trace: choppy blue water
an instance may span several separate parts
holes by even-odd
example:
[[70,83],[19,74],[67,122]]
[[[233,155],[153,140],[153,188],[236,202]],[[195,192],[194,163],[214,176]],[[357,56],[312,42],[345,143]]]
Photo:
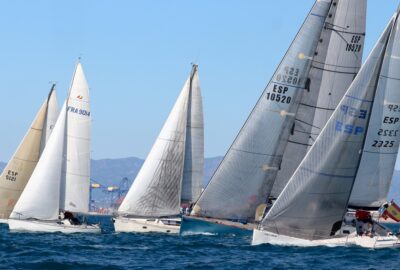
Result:
[[346,248],[302,248],[270,246],[272,245],[250,246],[250,237],[218,236],[208,236],[202,235],[181,237],[155,234],[121,234],[113,232],[113,227],[109,218],[102,219],[104,233],[99,235],[79,234],[72,235],[54,234],[9,233],[7,225],[0,224],[0,269],[147,269],[151,268],[166,269],[181,269],[185,268],[194,269],[328,269],[332,270],[347,269],[400,269],[400,250],[370,250],[352,247]]

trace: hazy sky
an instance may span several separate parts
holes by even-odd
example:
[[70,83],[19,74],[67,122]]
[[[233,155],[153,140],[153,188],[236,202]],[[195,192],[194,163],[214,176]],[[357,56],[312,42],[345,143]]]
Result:
[[[1,105],[0,160],[7,161],[15,150],[49,91],[51,81],[57,82],[59,104],[65,98],[76,60],[80,55],[91,88],[93,127],[92,157],[96,159],[135,156],[144,158],[150,149],[178,95],[191,67],[190,62],[198,63],[203,96],[205,119],[205,153],[207,157],[224,154],[266,85],[315,0],[291,0],[287,1],[259,0],[213,0],[191,1],[187,0],[105,1],[100,0],[34,1],[13,0],[0,2],[0,57],[0,95]],[[369,0],[365,53],[370,50],[397,7],[398,1],[390,0]]]

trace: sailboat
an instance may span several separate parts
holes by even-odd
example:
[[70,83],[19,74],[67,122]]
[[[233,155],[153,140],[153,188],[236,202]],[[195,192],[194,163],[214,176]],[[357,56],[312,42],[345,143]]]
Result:
[[0,223],[6,223],[15,205],[27,183],[32,173],[36,166],[44,147],[48,140],[53,128],[59,112],[58,109],[55,85],[53,84],[49,93],[48,96],[40,108],[34,120],[20,144],[8,163],[0,176]]
[[74,217],[73,214],[88,214],[90,173],[90,132],[91,120],[89,94],[89,90],[81,64],[78,61],[70,88],[69,95],[64,103],[56,122],[51,135],[29,180],[10,216],[9,227],[11,231],[55,232],[72,233],[80,232],[97,233],[101,232],[99,226],[82,223]]
[[183,216],[181,232],[200,233],[204,232],[221,233],[250,233],[261,219],[270,196],[277,197],[290,177],[305,155],[360,68],[365,31],[366,0],[338,1],[317,1],[305,21],[274,75],[206,188],[196,203],[190,216]]
[[[368,248],[400,248],[400,240],[396,235],[377,221],[370,220],[369,224],[373,229],[367,236],[356,228],[357,219],[349,220],[344,219],[352,192],[357,187],[353,184],[368,165],[374,168],[379,167],[379,171],[386,170],[393,173],[394,163],[386,160],[382,155],[397,156],[400,139],[380,132],[382,130],[400,130],[400,123],[397,108],[400,103],[400,36],[399,9],[391,20],[360,71],[317,139],[272,207],[253,234],[253,244],[269,243],[273,244],[310,246],[325,245],[356,245]],[[358,181],[370,180],[361,176]],[[374,164],[377,158],[381,160],[378,164]]]
[[180,215],[181,211],[181,204],[189,204],[197,199],[201,191],[201,184],[203,176],[204,152],[204,133],[202,104],[197,65],[193,65],[191,72],[183,87],[177,100],[150,152],[131,187],[118,210],[118,215],[114,220],[115,232],[158,232],[175,234],[179,233],[181,221]]

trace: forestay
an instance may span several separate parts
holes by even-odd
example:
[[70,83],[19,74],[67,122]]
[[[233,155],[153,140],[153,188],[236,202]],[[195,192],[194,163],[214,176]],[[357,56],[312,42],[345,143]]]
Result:
[[202,185],[204,165],[204,129],[203,114],[202,99],[198,74],[197,65],[193,65],[193,66],[190,78],[190,88],[188,104],[187,124],[186,129],[185,152],[184,166],[182,184],[182,193],[181,198],[182,202],[195,202],[198,198],[202,189]]
[[185,150],[185,144],[187,120],[188,102],[191,78],[189,78],[186,82],[156,141],[126,196],[118,210],[119,214],[146,217],[157,217],[178,215],[180,211],[181,192],[183,172],[183,166]]
[[400,136],[400,49],[400,35],[397,29],[392,32],[390,41],[386,52],[386,56],[381,71],[379,84],[377,89],[376,100],[373,106],[372,115],[360,164],[349,204],[353,208],[378,208],[387,201],[387,197],[389,190],[395,165],[398,152]]
[[63,155],[66,112],[66,103],[64,103],[61,112],[48,142],[41,156],[39,161],[19,199],[15,206],[10,218],[19,219],[26,219],[33,218],[41,220],[54,220],[58,218],[59,211],[60,189],[61,170],[62,166]]
[[313,59],[306,90],[302,96],[296,116],[295,122],[284,153],[280,169],[276,178],[271,195],[272,197],[277,198],[317,137],[358,72],[361,64],[365,33],[366,7],[367,5],[366,0],[338,0],[332,4],[329,12],[330,16],[326,20],[325,26],[322,31],[316,54]]
[[[379,77],[386,46],[393,22],[392,20],[359,73],[334,112],[328,122],[304,159],[262,222],[261,228],[277,234],[312,240],[328,238],[340,229],[357,171],[365,138],[377,84],[381,85],[383,81]],[[382,99],[376,103],[382,103]]]
[[67,111],[65,145],[65,160],[63,166],[63,177],[61,183],[61,209],[73,212],[85,213],[89,212],[90,167],[91,119],[89,89],[81,64],[78,63],[73,77],[67,102]]
[[230,219],[246,219],[254,217],[255,210],[258,205],[265,202],[267,191],[271,189],[281,162],[282,157],[300,100],[306,84],[312,58],[316,50],[324,23],[331,5],[331,1],[322,0],[316,2],[275,73],[224,158],[205,190],[200,197],[193,209],[192,214],[210,217]]

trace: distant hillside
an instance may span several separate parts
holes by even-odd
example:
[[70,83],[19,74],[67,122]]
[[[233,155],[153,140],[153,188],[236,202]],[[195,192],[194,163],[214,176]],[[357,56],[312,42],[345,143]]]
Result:
[[[129,187],[136,176],[143,163],[142,159],[134,157],[128,157],[128,158],[92,160],[91,167],[91,179],[105,187],[114,186],[119,186],[124,177],[128,178],[128,185]],[[210,158],[205,158],[203,186],[206,186],[209,180],[218,166],[222,159],[222,157],[214,157]],[[388,196],[389,200],[393,199],[400,203],[400,171],[395,171],[393,178],[391,189]],[[114,200],[116,195],[112,195],[103,189],[102,191],[98,190],[93,192],[93,199],[101,204],[109,203]],[[0,171],[2,171],[6,165],[4,162],[0,162]]]
[[[92,180],[104,185],[116,185],[122,178],[127,177],[131,182],[135,178],[141,167],[144,161],[142,159],[134,157],[127,157],[129,158],[109,159],[92,160],[91,167],[91,176]],[[213,157],[211,158],[206,158],[204,166],[204,174],[203,185],[207,184],[212,175],[222,159],[222,157]]]

